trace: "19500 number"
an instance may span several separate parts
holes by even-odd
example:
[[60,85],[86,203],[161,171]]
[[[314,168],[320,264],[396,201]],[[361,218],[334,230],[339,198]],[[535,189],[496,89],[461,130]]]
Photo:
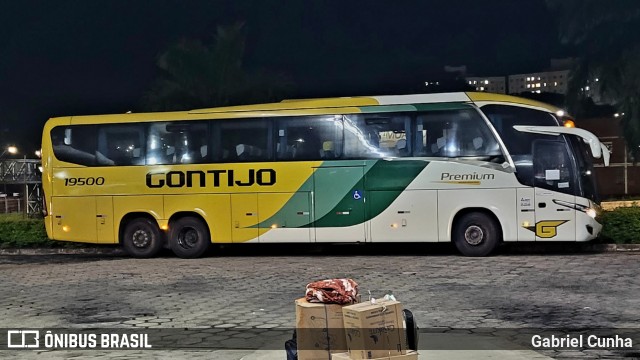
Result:
[[106,182],[105,181],[104,177],[95,177],[77,178],[71,177],[73,178],[65,178],[65,186],[85,186],[102,185]]

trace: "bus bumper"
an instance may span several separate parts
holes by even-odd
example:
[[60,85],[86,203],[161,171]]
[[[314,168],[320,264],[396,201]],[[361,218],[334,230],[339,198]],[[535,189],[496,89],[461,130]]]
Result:
[[48,215],[44,217],[44,221],[47,237],[52,240],[55,238],[53,238],[52,223],[52,216]]
[[576,228],[576,241],[589,241],[597,238],[600,233],[602,229],[602,225],[597,220],[586,214],[580,212],[576,212],[577,221]]

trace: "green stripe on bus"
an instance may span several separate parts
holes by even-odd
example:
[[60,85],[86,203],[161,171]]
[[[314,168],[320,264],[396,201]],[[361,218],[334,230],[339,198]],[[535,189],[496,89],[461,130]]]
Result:
[[409,105],[384,105],[382,106],[363,106],[359,107],[362,113],[370,113],[391,112],[416,112],[416,107]]
[[[325,215],[310,224],[310,226],[321,227],[340,227],[356,225],[376,217],[390,205],[422,171],[428,164],[428,162],[419,160],[398,160],[388,161],[382,160],[376,162],[371,169],[367,172],[362,180],[357,182],[337,204],[334,208]],[[358,204],[362,206],[355,206],[353,194],[364,189],[363,197]],[[372,199],[365,204],[364,199]],[[347,209],[349,213],[345,215]]]
[[[272,216],[250,228],[262,228],[271,227],[272,224],[287,224],[288,228],[308,226],[313,220],[311,217],[300,216],[300,209],[304,209],[309,208],[309,212],[317,218],[325,216],[338,203],[345,197],[349,195],[352,188],[356,187],[358,183],[362,182],[363,175],[373,167],[377,160],[341,160],[339,161],[326,161],[322,163],[319,170],[327,171],[333,168],[337,170],[347,168],[359,168],[363,170],[358,173],[354,172],[348,176],[342,174],[338,177],[331,177],[323,178],[314,172],[301,186],[291,199],[286,202],[281,209]],[[324,207],[318,206],[318,202],[311,201],[311,191],[315,191],[316,195],[320,190],[323,193],[322,204],[328,204]],[[316,204],[315,210],[308,207],[312,204]],[[309,203],[305,206],[304,199],[309,199]]]

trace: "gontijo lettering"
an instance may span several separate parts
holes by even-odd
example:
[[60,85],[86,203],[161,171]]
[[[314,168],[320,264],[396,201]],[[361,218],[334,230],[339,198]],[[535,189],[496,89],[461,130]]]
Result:
[[146,185],[150,188],[161,188],[166,186],[171,188],[188,187],[220,187],[222,183],[227,186],[231,187],[236,186],[250,186],[254,185],[263,186],[273,186],[276,182],[276,173],[274,169],[249,169],[246,173],[242,173],[232,170],[209,170],[205,172],[201,170],[187,171],[151,172],[146,174]]

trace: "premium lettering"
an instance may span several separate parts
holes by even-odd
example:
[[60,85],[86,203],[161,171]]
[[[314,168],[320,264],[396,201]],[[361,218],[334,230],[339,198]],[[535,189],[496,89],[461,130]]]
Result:
[[231,170],[185,171],[151,172],[146,174],[146,185],[150,188],[156,188],[169,187],[173,188],[188,187],[219,187],[223,184],[229,187],[239,186],[244,187],[256,185],[261,186],[273,186],[276,182],[276,173],[274,169],[250,169],[245,172],[240,172],[236,170]]
[[441,180],[458,181],[464,181],[485,180],[491,180],[495,179],[495,174],[480,174],[475,172],[470,174],[461,174],[441,173]]

